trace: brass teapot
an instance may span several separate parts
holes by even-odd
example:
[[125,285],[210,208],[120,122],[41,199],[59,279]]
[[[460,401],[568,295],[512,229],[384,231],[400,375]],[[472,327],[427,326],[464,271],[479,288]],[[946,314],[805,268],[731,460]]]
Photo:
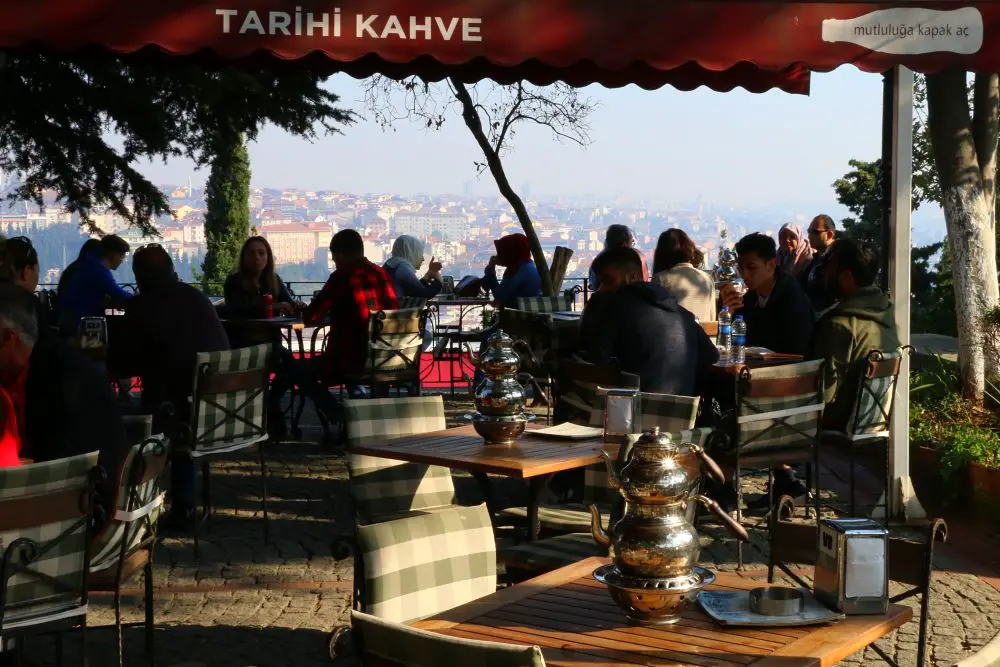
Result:
[[750,540],[746,530],[713,501],[706,497],[695,493],[703,465],[711,475],[721,482],[726,481],[722,471],[701,446],[690,443],[676,444],[656,426],[642,434],[632,448],[620,472],[616,471],[612,457],[604,452],[611,487],[620,493],[627,503],[626,514],[611,528],[610,537],[601,524],[600,514],[595,506],[591,506],[593,536],[598,543],[611,548],[615,564],[622,575],[633,577],[666,578],[689,576],[697,563],[700,551],[698,535],[686,513],[688,502],[700,501],[719,518],[727,528],[743,541]]

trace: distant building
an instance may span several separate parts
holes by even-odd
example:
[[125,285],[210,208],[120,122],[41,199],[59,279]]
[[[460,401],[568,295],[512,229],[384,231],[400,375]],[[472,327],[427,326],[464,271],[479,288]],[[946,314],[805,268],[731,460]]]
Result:
[[262,227],[260,231],[262,236],[266,239],[271,246],[277,265],[288,264],[311,263],[315,261],[316,251],[329,245],[331,234],[330,224],[318,223],[298,224],[273,224]]
[[415,212],[400,212],[395,215],[393,227],[395,235],[408,234],[419,238],[426,239],[436,234],[444,241],[460,241],[466,239],[470,223],[469,216],[463,213]]

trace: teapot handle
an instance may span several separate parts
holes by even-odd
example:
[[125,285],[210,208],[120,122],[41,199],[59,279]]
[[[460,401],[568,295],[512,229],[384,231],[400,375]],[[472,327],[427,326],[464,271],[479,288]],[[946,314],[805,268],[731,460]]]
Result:
[[745,528],[727,513],[714,501],[700,494],[696,494],[689,497],[693,500],[699,501],[717,517],[737,538],[744,542],[749,542],[750,538],[748,533]]
[[701,460],[707,469],[710,475],[719,483],[725,483],[726,479],[721,467],[705,452],[704,448],[696,444],[690,444],[691,449]]

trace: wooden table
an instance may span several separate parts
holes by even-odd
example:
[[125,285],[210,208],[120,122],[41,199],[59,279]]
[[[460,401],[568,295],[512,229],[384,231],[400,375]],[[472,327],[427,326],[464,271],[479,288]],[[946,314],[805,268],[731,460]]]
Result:
[[727,375],[739,375],[740,371],[745,367],[751,369],[763,368],[803,362],[804,357],[797,355],[770,355],[766,357],[755,357],[747,358],[744,364],[730,364],[727,359],[721,359],[714,364],[711,368],[712,373]]
[[[413,623],[415,627],[452,636],[514,644],[541,646],[547,667],[624,667],[637,664],[655,666],[697,665],[704,667],[734,667],[747,664],[756,667],[825,667],[839,662],[909,621],[913,610],[903,605],[890,605],[887,615],[852,616],[836,624],[798,628],[728,628],[716,624],[696,606],[685,612],[678,624],[656,627],[637,627],[626,624],[623,612],[612,601],[605,587],[594,580],[591,572],[608,559],[590,558],[509,588],[428,619]],[[713,590],[747,590],[767,584],[746,579],[734,573],[718,573]]]
[[600,453],[605,444],[602,437],[583,440],[562,440],[533,436],[531,431],[538,427],[530,426],[512,447],[487,446],[471,425],[441,431],[399,438],[380,444],[352,446],[353,453],[441,466],[471,472],[479,480],[487,499],[487,503],[491,505],[487,475],[492,474],[528,480],[529,484],[528,518],[529,539],[536,540],[539,530],[537,515],[540,495],[551,475],[563,471],[589,466],[602,461]]

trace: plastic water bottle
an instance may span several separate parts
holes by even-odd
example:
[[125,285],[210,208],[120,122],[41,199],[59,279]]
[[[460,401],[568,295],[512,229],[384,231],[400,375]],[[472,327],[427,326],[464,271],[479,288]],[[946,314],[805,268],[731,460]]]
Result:
[[732,325],[732,342],[730,358],[733,363],[741,364],[745,362],[745,354],[747,325],[742,315],[738,315]]
[[732,344],[732,318],[728,306],[724,306],[720,312],[718,318],[717,347],[719,348],[721,357],[725,358],[729,356]]

